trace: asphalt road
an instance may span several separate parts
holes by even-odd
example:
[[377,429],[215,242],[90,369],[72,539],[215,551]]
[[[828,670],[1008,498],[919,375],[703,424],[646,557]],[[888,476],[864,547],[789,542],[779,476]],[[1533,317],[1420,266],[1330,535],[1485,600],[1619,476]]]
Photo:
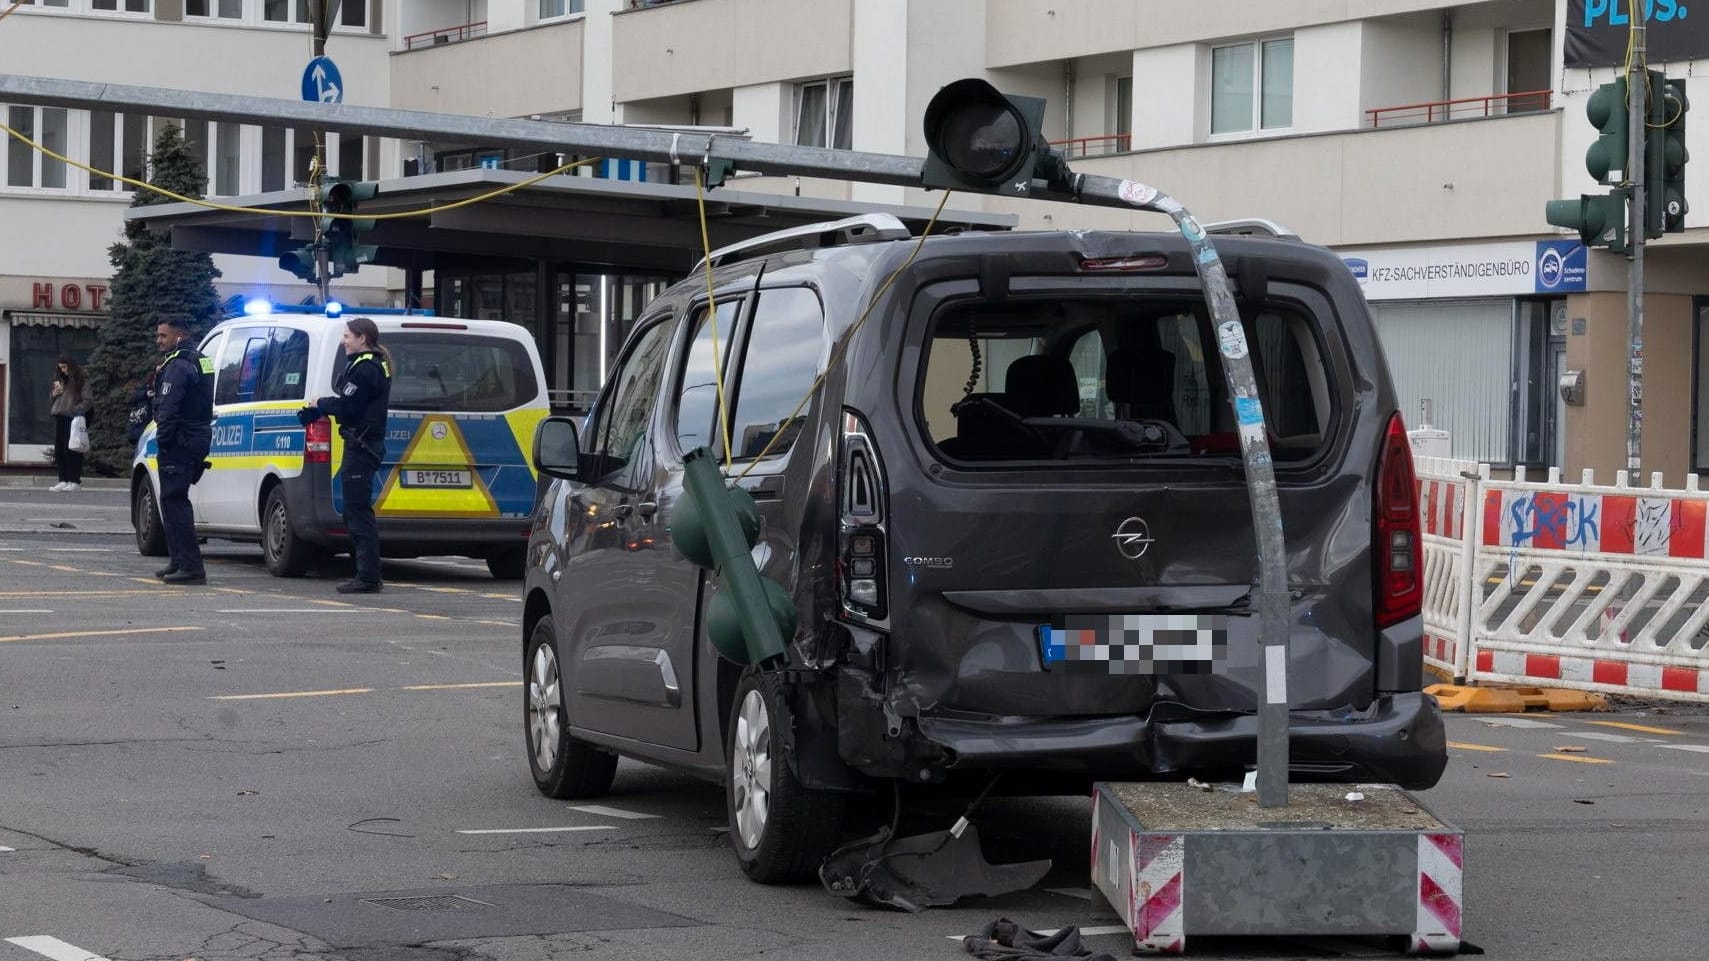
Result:
[[[634,958],[944,959],[967,956],[953,939],[1003,915],[1037,929],[1076,925],[1104,932],[1117,922],[1086,899],[1089,802],[1080,798],[990,801],[978,820],[992,861],[1053,857],[1057,865],[1037,890],[910,915],[864,908],[811,887],[761,888],[742,877],[727,846],[723,797],[718,787],[625,761],[613,794],[594,805],[550,801],[533,790],[523,751],[519,603],[515,583],[492,581],[481,562],[454,558],[386,563],[386,593],[345,599],[331,589],[349,570],[341,561],[301,581],[269,578],[254,547],[209,543],[209,585],[168,589],[148,575],[162,562],[135,554],[121,491],[89,490],[70,495],[0,487],[0,961],[163,959],[522,961],[559,957]],[[1449,718],[1454,757],[1444,783],[1421,798],[1440,817],[1466,831],[1465,937],[1495,958],[1700,959],[1708,930],[1709,716],[1653,709],[1619,714]],[[1389,956],[1379,942],[1193,939],[1193,955],[1236,958]],[[1098,934],[1091,945],[1125,955],[1121,934]]]

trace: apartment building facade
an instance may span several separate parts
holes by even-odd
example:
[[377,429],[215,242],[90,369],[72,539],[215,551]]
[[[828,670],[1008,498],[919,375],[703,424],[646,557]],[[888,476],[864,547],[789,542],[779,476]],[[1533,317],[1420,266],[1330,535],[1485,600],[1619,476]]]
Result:
[[[1363,281],[1413,424],[1427,399],[1455,454],[1510,465],[1613,468],[1625,464],[1626,263],[1544,223],[1545,202],[1596,190],[1580,160],[1594,133],[1582,112],[1587,95],[1618,69],[1581,52],[1622,28],[1619,7],[1571,0],[1243,0],[1197,5],[1135,0],[414,0],[395,6],[375,1],[361,33],[382,51],[371,67],[365,45],[352,89],[364,103],[482,115],[584,122],[727,128],[755,140],[922,155],[921,115],[933,92],[952,79],[980,75],[1007,92],[1046,98],[1046,133],[1082,172],[1140,180],[1168,191],[1205,221],[1262,216],[1337,250]],[[601,273],[567,263],[543,289],[537,264],[492,262],[430,278],[441,312],[523,320],[575,362],[552,373],[554,387],[583,398],[597,387],[628,321],[668,276]],[[1708,232],[1687,215],[1687,230],[1651,245],[1646,298],[1644,464],[1674,477],[1709,466],[1709,392],[1699,390]],[[477,167],[546,170],[564,160],[478,144],[377,144],[371,176],[392,177]],[[952,206],[1016,215],[1023,227],[1165,229],[1162,218],[1138,212],[960,194]],[[733,188],[870,203],[933,205],[938,197],[925,189],[743,175]],[[1701,52],[1675,2],[1654,3],[1651,66],[1685,77]],[[274,93],[300,70],[304,33],[283,37],[279,83],[225,61],[196,76],[254,78],[221,88]],[[189,29],[191,0],[62,0],[68,4],[153,4],[158,29]],[[229,0],[244,16],[245,43],[267,41],[269,0]],[[609,160],[588,174],[659,181],[681,172]],[[93,261],[72,272],[33,268],[57,281],[98,283],[106,271]],[[67,74],[48,52],[7,64],[19,73]],[[1709,177],[1688,177],[1687,201],[1709,219]],[[1582,397],[1567,404],[1556,384],[1571,369],[1584,372]],[[146,83],[172,80],[115,62],[113,78]],[[334,50],[349,77],[355,39],[334,34]],[[228,268],[228,277],[275,281],[265,265]],[[244,193],[265,188],[259,158],[238,183]],[[136,27],[138,17],[89,11],[86,18]],[[244,128],[260,158],[264,133]],[[0,186],[0,216],[16,197]]]

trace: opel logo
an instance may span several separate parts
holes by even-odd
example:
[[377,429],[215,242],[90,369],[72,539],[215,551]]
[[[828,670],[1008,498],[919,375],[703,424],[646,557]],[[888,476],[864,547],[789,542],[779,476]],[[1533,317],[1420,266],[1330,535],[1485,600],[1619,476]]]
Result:
[[1114,534],[1113,539],[1119,552],[1127,559],[1136,560],[1144,555],[1153,542],[1147,524],[1142,518],[1135,516],[1128,518],[1121,523]]

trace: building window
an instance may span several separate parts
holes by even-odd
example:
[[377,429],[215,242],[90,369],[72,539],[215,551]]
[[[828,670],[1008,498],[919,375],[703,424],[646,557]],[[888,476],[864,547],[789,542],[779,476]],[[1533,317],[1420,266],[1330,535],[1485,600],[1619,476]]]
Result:
[[[67,187],[65,162],[37,151],[16,138],[8,140],[5,162],[4,185],[11,187],[36,187],[62,189]],[[7,124],[20,134],[38,142],[48,150],[65,156],[68,149],[68,110],[61,108],[39,108],[13,105],[7,112]]]
[[1111,148],[1117,151],[1126,151],[1131,149],[1132,118],[1133,108],[1133,76],[1115,77],[1114,92],[1114,121],[1110,129],[1116,134],[1116,139]]
[[91,0],[91,8],[96,11],[119,11],[145,14],[150,13],[150,0]]
[[[94,111],[90,115],[89,146],[89,164],[97,170],[109,173],[117,172],[126,177],[138,180],[146,179],[149,129],[148,116]],[[97,191],[113,190],[128,191],[132,189],[129,185],[102,174],[90,173],[90,189]]]
[[583,0],[539,0],[539,19],[544,20],[562,17],[583,12]]
[[186,16],[242,20],[245,16],[244,0],[186,0],[185,12]]
[[1212,51],[1211,134],[1220,134],[1292,127],[1293,45],[1292,37],[1214,47]]
[[213,178],[216,195],[235,196],[241,192],[241,125],[230,122],[220,122],[215,125],[215,159]]
[[795,143],[799,145],[852,149],[852,119],[853,77],[844,77],[802,84],[797,88]]

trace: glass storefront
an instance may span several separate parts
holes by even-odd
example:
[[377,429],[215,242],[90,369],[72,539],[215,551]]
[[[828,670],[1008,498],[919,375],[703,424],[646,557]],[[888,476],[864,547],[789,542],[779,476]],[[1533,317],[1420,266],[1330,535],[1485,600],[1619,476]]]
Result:
[[[501,269],[439,271],[435,280],[435,301],[442,316],[503,320],[523,325],[534,333],[548,376],[551,403],[556,410],[585,411],[603,384],[604,376],[644,307],[674,280],[668,276],[580,272],[565,264],[547,269],[543,278],[537,270]],[[545,305],[540,303],[539,292],[548,291]]]
[[52,380],[59,355],[67,354],[85,366],[97,343],[99,322],[97,318],[65,317],[48,314],[26,314],[21,312],[10,315],[8,328],[9,350],[5,367],[6,445],[52,445],[54,441],[54,424],[50,413]]

